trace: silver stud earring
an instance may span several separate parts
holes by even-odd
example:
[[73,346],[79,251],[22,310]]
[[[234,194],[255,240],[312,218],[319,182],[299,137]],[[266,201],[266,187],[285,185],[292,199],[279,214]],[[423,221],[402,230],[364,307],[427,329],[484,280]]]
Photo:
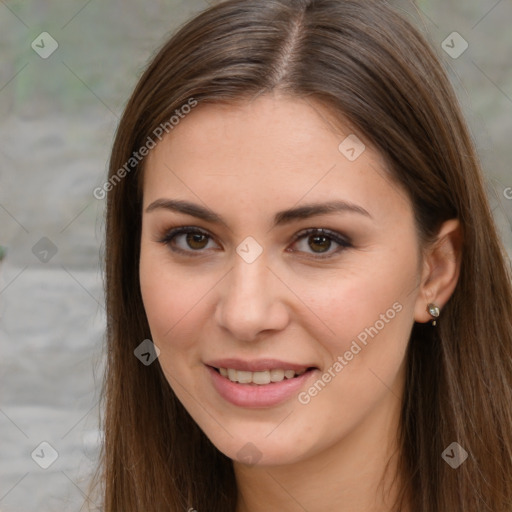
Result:
[[434,319],[432,322],[432,326],[436,326],[436,320],[440,315],[440,309],[437,305],[433,303],[429,303],[426,308],[428,312]]

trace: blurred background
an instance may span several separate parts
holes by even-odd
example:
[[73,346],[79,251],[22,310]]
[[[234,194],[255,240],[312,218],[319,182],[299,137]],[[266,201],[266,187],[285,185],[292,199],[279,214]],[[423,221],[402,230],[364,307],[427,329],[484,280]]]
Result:
[[[127,0],[74,0],[63,3],[55,0],[0,0],[0,260],[0,464],[0,512],[82,511],[88,498],[88,481],[95,466],[101,440],[98,404],[103,368],[103,349],[105,318],[101,264],[103,242],[105,201],[93,197],[93,190],[105,181],[110,147],[123,107],[149,59],[175,28],[213,2],[204,0]],[[414,3],[396,2],[429,38],[446,67],[462,105],[485,169],[490,202],[507,250],[512,257],[512,146],[510,142],[512,131],[512,2],[505,0],[484,0],[465,2],[450,0],[425,0]]]

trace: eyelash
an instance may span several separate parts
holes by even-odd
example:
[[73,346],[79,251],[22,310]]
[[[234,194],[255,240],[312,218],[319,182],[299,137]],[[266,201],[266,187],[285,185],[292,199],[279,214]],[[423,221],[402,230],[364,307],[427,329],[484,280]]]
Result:
[[[341,246],[333,252],[323,256],[318,254],[311,257],[314,259],[329,259],[348,248],[353,247],[351,243],[347,238],[336,232],[322,228],[310,228],[297,233],[294,237],[292,243],[294,244],[301,239],[312,235],[323,236]],[[181,226],[168,231],[158,242],[168,246],[172,251],[178,253],[193,257],[201,257],[203,250],[185,250],[172,246],[171,243],[177,236],[184,234],[200,234],[209,237],[211,240],[213,237],[205,231],[193,226]]]

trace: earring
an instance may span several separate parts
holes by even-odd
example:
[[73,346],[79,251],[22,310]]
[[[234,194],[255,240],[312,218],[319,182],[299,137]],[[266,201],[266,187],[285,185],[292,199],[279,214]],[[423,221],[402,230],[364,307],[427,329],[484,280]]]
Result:
[[432,322],[432,326],[436,326],[436,320],[440,315],[440,309],[437,305],[433,303],[429,303],[426,308],[428,312],[434,319]]

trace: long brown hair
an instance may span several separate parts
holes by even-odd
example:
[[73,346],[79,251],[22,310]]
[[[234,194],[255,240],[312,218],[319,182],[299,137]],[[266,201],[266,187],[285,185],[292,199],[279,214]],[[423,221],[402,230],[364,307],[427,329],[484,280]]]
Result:
[[[407,372],[399,433],[401,491],[395,510],[410,506],[413,512],[510,512],[512,508],[512,309],[511,277],[485,194],[480,165],[454,93],[441,64],[423,36],[400,13],[384,1],[358,0],[231,0],[208,9],[187,23],[160,49],[141,78],[120,121],[110,161],[106,225],[106,286],[108,361],[105,385],[104,444],[101,469],[102,495],[105,512],[165,511],[234,512],[237,494],[232,461],[216,449],[183,408],[164,377],[158,362],[146,367],[134,355],[134,348],[151,336],[140,293],[138,268],[141,227],[141,177],[144,161],[136,162],[132,155],[164,124],[183,106],[191,101],[235,103],[273,90],[316,101],[365,136],[382,153],[395,180],[405,189],[412,202],[421,242],[433,240],[443,220],[459,218],[463,236],[461,271],[458,283],[435,329],[425,324],[414,324],[406,356]],[[440,456],[453,441],[458,443],[469,453],[468,459],[455,471]]]

